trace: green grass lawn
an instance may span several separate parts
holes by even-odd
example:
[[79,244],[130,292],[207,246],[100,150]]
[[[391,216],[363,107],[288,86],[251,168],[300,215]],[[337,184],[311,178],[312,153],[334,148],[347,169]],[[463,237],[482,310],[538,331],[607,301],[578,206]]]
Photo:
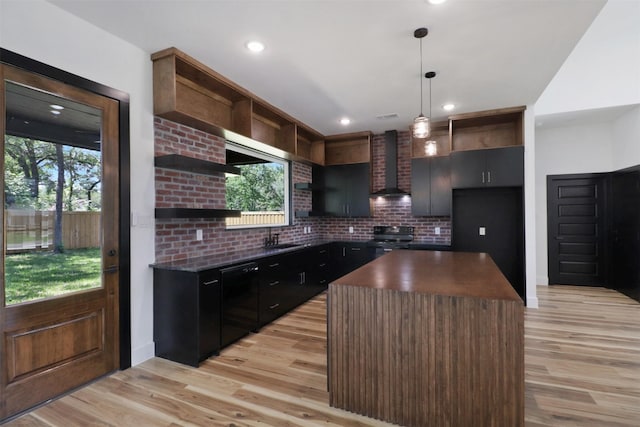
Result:
[[24,254],[7,255],[5,261],[5,296],[7,305],[53,296],[100,286],[101,282],[100,248],[82,249],[68,250],[61,254],[55,254],[51,252],[35,252]]

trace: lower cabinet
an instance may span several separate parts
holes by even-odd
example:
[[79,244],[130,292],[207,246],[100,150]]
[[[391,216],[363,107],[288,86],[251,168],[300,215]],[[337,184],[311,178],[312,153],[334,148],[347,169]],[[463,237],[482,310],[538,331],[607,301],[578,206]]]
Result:
[[158,269],[154,269],[154,337],[156,356],[193,366],[197,366],[203,360],[219,352],[221,344],[221,290],[219,270],[211,270],[199,273]]
[[330,256],[331,266],[329,274],[329,281],[332,281],[350,272],[371,261],[375,258],[375,248],[370,247],[364,242],[333,242],[330,247]]
[[260,263],[259,272],[260,281],[259,294],[259,322],[262,327],[326,289],[328,282],[328,245],[322,245],[277,256],[267,258]]
[[[240,263],[226,267],[197,272],[181,271],[154,267],[154,336],[156,356],[197,367],[200,362],[219,352],[221,348],[237,338],[225,339],[223,333],[226,327],[224,321],[232,322],[238,316],[229,316],[230,307],[224,307],[229,298],[223,299],[223,273],[243,265]],[[243,313],[242,319],[257,319],[258,328],[266,325],[326,289],[329,281],[336,277],[334,261],[330,258],[332,250],[330,243],[296,250],[292,252],[267,257],[257,260],[257,304],[253,304],[253,313]],[[371,260],[367,254],[368,249],[364,243],[348,243],[339,246],[345,256],[340,256],[341,270],[354,269]],[[242,309],[245,305],[235,303],[234,307]]]

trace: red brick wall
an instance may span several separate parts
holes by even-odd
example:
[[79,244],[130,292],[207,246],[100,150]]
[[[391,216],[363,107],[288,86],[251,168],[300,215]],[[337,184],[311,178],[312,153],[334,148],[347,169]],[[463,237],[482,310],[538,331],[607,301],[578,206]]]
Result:
[[[415,239],[420,242],[431,243],[450,244],[451,232],[450,217],[414,217],[411,213],[411,200],[409,196],[400,198],[377,198],[373,200],[373,217],[348,219],[342,218],[331,218],[322,220],[322,234],[325,239],[348,240],[369,240],[372,236],[372,229],[374,225],[402,225],[415,227]],[[397,164],[398,176],[398,188],[411,192],[411,148],[409,131],[398,131],[398,160]],[[372,157],[372,187],[374,191],[384,188],[385,174],[385,153],[384,134],[380,134],[373,137]],[[348,232],[350,225],[355,229],[353,235]],[[435,227],[440,227],[440,235],[435,234]]]
[[[450,218],[412,217],[411,212],[410,198],[402,199],[380,199],[373,202],[373,217],[358,219],[326,218],[294,218],[292,227],[272,227],[272,233],[280,233],[280,242],[297,242],[320,238],[343,240],[369,240],[373,225],[410,225],[416,227],[416,240],[433,243],[450,243]],[[173,219],[169,220],[156,220],[156,263],[201,256],[211,256],[235,250],[260,247],[269,230],[265,227],[239,230],[226,230],[224,219]],[[224,176],[208,176],[157,168],[155,172],[156,207],[225,208]],[[160,118],[155,118],[155,154],[182,154],[221,163],[225,163],[225,142],[222,138]],[[400,188],[410,190],[410,148],[408,132],[398,132],[398,183]],[[384,135],[375,135],[373,141],[373,190],[384,187]],[[302,190],[292,190],[292,210],[311,210],[311,192]],[[311,167],[302,163],[292,162],[292,182],[311,182]],[[197,229],[203,230],[203,241],[196,241]],[[435,236],[434,227],[441,227],[441,235]],[[304,227],[311,227],[311,234],[303,234]],[[354,226],[354,234],[348,232],[348,226]]]

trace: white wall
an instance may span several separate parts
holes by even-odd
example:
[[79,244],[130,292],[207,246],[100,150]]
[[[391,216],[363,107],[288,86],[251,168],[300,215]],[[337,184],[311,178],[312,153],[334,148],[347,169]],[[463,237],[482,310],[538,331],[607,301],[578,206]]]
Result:
[[614,169],[616,170],[640,164],[640,106],[637,107],[623,115],[613,122],[613,155]]
[[149,54],[93,26],[42,0],[18,1],[0,0],[0,43],[1,47],[85,78],[128,93],[130,97],[131,183],[131,209],[140,214],[140,225],[131,228],[132,363],[136,364],[154,355],[152,314],[153,310],[152,272],[148,265],[154,261],[154,241],[153,218],[154,192],[153,152],[152,69]]
[[576,111],[640,103],[640,0],[609,0],[535,104],[537,116],[562,112]]
[[537,284],[548,284],[547,229],[547,204],[546,181],[547,175],[600,172],[608,172],[614,169],[613,154],[613,127],[611,123],[583,124],[546,129],[538,127],[535,133],[535,157],[536,171],[535,176],[536,234]]
[[640,104],[640,0],[609,0],[535,104],[536,116],[556,117],[554,128],[536,128],[535,135],[535,176],[537,284],[548,284],[546,192],[546,176],[552,174],[607,172],[629,166],[640,164],[640,106],[628,111],[618,118],[605,123],[593,123],[594,114],[588,115],[589,119],[558,125],[558,118],[579,117],[571,112],[584,112]]

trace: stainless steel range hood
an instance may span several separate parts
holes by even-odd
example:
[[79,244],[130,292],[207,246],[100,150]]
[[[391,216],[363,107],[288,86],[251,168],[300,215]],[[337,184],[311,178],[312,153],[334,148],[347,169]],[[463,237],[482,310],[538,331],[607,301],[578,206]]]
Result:
[[410,193],[398,188],[397,181],[397,130],[385,131],[385,187],[382,189],[371,194],[371,196],[382,197],[399,197],[411,194]]

